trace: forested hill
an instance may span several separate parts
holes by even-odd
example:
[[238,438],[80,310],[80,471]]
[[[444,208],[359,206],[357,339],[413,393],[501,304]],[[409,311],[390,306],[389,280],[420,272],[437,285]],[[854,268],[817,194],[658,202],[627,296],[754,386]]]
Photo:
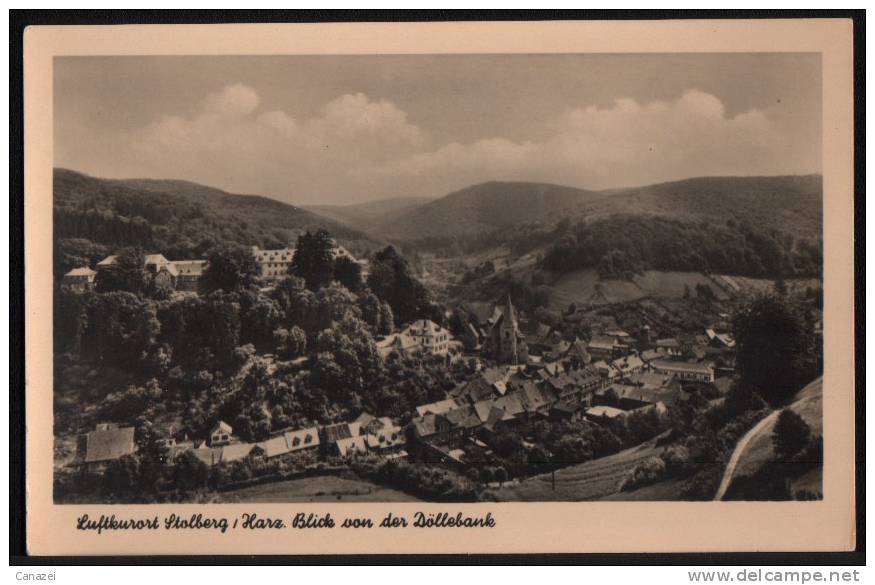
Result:
[[393,239],[439,244],[488,235],[493,244],[505,237],[513,238],[517,229],[550,228],[563,219],[589,221],[618,214],[647,215],[694,221],[715,221],[722,224],[729,219],[765,230],[779,229],[798,237],[820,237],[822,221],[822,177],[818,175],[801,176],[751,177],[705,177],[639,187],[594,192],[555,185],[532,183],[484,183],[453,193],[394,218],[391,224],[380,226],[380,232]]
[[576,208],[604,196],[595,192],[550,184],[518,182],[489,182],[468,187],[394,217],[376,228],[387,237],[402,240],[421,240],[475,236],[505,228],[510,228],[538,219],[559,221],[566,210]]
[[376,244],[364,234],[308,211],[264,197],[232,194],[216,189],[184,181],[148,180],[113,180],[96,178],[65,169],[54,169],[54,217],[55,273],[60,274],[77,265],[91,264],[122,246],[138,246],[149,252],[161,253],[171,259],[202,258],[218,244],[234,243],[271,248],[293,244],[300,232],[325,227],[355,254],[376,248]]

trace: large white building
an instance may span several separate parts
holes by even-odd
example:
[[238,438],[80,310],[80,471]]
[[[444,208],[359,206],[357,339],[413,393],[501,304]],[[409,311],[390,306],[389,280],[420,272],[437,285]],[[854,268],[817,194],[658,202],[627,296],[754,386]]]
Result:
[[422,319],[414,322],[402,332],[413,339],[425,351],[440,355],[446,355],[449,349],[449,344],[452,339],[449,330],[427,319]]

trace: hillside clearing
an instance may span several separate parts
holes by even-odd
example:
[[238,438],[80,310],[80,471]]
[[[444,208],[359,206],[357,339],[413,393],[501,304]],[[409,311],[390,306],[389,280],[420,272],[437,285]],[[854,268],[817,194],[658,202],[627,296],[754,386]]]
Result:
[[350,479],[329,475],[325,475],[263,484],[217,494],[218,501],[223,502],[293,503],[304,502],[414,502],[419,500],[413,496],[360,479]]
[[555,471],[556,489],[552,489],[551,474],[547,473],[496,489],[491,492],[499,501],[580,501],[600,499],[618,493],[621,482],[637,464],[651,456],[658,456],[664,448],[655,446],[655,439],[642,444],[615,454]]

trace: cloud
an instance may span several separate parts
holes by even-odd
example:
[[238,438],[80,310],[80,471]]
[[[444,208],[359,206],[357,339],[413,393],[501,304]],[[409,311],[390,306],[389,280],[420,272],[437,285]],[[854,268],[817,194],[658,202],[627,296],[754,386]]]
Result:
[[205,98],[197,112],[189,117],[167,116],[136,132],[132,139],[138,163],[159,176],[187,178],[240,192],[270,194],[293,202],[352,202],[399,195],[441,195],[473,183],[491,180],[521,180],[546,181],[590,188],[606,188],[709,175],[772,174],[803,172],[788,154],[794,147],[763,112],[753,109],[730,117],[719,97],[692,88],[671,101],[640,102],[620,97],[607,107],[585,105],[555,114],[544,139],[518,142],[501,137],[488,137],[469,143],[430,144],[427,133],[409,120],[405,111],[387,100],[374,100],[361,93],[342,95],[326,104],[316,116],[300,121],[288,113],[296,108],[262,111],[258,93],[251,87],[234,83]]

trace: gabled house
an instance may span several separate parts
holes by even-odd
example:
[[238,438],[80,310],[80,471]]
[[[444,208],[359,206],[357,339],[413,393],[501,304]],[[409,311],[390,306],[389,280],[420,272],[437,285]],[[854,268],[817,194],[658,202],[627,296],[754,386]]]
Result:
[[77,446],[77,454],[73,463],[90,467],[100,467],[123,456],[133,454],[136,450],[133,427],[121,427],[112,423],[101,423],[96,426],[95,430],[80,436]]
[[218,421],[214,427],[209,431],[209,442],[210,446],[222,446],[230,444],[233,439],[233,431],[232,427],[223,421]]
[[93,289],[97,272],[87,267],[79,267],[71,270],[64,275],[62,279],[62,285],[72,291],[79,292],[85,292]]
[[414,322],[400,334],[409,336],[414,342],[418,344],[423,351],[437,355],[447,355],[452,337],[448,329],[444,328],[430,320],[426,319],[421,319]]

